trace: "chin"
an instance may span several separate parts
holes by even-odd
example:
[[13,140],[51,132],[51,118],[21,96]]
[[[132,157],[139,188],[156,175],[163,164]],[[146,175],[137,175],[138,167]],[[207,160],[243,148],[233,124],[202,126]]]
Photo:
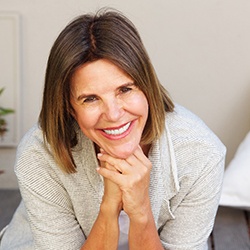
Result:
[[131,154],[133,154],[135,150],[137,147],[135,146],[133,147],[128,148],[124,147],[120,149],[111,149],[111,148],[106,151],[107,153],[116,158],[124,159],[128,158]]

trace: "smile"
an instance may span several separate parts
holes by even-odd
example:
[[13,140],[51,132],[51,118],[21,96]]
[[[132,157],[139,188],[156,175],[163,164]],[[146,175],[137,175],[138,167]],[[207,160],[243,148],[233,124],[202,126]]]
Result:
[[120,135],[124,133],[126,131],[127,131],[131,123],[130,121],[129,123],[128,123],[122,127],[118,129],[116,129],[110,130],[112,129],[103,130],[106,134],[111,135]]

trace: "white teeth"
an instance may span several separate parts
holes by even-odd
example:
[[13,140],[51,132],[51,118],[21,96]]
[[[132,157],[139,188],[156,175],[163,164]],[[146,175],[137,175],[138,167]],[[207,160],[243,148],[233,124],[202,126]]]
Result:
[[110,135],[119,135],[125,132],[129,127],[131,123],[130,121],[129,123],[128,123],[124,126],[118,129],[112,130],[104,130],[104,132]]

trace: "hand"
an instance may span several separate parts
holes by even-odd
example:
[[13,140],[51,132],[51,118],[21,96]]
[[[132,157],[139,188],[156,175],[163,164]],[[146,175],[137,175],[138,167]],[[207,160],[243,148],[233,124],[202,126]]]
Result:
[[[118,185],[107,178],[104,177],[104,191],[103,202],[105,202],[109,208],[109,210],[112,210],[113,207],[116,211],[120,212],[122,208],[122,193]],[[108,170],[117,172],[117,170],[111,165],[107,162],[103,161],[99,159],[100,161],[100,167],[103,168],[108,169]],[[98,158],[102,158],[99,156],[101,156],[106,153],[101,149],[101,153],[98,154]]]
[[103,162],[107,163],[108,168],[101,168],[97,171],[105,178],[116,184],[120,189],[122,193],[122,200],[123,208],[130,218],[138,218],[143,217],[147,209],[150,209],[149,192],[150,172],[152,165],[148,158],[144,154],[139,145],[134,153],[126,159],[121,159],[115,158],[107,154],[102,154],[98,155],[98,159]]

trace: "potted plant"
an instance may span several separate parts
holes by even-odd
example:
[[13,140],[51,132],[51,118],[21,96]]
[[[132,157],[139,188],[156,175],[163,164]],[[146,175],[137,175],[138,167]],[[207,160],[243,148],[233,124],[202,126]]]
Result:
[[[0,138],[2,139],[5,133],[8,131],[7,126],[7,121],[5,120],[5,116],[9,114],[14,113],[14,110],[9,108],[5,108],[1,106],[0,107]],[[0,97],[4,91],[5,88],[0,88]]]

